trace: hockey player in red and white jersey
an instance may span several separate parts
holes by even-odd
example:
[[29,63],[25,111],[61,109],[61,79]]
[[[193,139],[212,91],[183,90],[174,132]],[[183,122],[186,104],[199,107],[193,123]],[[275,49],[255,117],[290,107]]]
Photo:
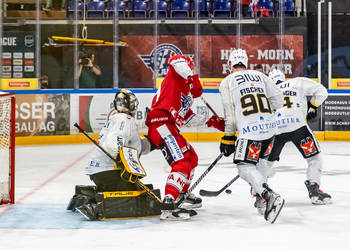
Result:
[[182,126],[196,126],[206,124],[217,128],[223,130],[224,123],[215,115],[208,120],[204,117],[196,114],[190,109],[194,99],[200,97],[203,91],[198,74],[193,74],[194,64],[191,58],[180,55],[176,55],[169,59],[169,69],[161,85],[153,99],[151,108],[147,116],[146,123],[148,127],[148,138],[157,148],[161,149],[167,161],[171,167],[171,172],[167,179],[165,190],[164,204],[170,204],[168,210],[163,210],[160,218],[163,220],[182,220],[189,219],[191,215],[196,213],[192,210],[188,210],[184,208],[197,208],[201,206],[201,199],[190,194],[180,208],[175,208],[175,201],[182,195],[187,192],[194,174],[194,170],[198,163],[198,158],[194,149],[180,133],[179,128]]
[[[234,161],[237,165],[238,172],[241,178],[251,185],[259,197],[261,197],[267,201],[264,213],[264,218],[269,222],[274,223],[284,204],[284,200],[281,196],[270,189],[267,185],[264,176],[258,170],[261,159],[268,157],[273,145],[273,140],[275,132],[275,124],[273,111],[281,107],[283,103],[283,97],[282,93],[268,77],[264,74],[255,70],[247,70],[248,58],[245,50],[240,49],[236,49],[231,52],[228,63],[231,67],[231,73],[221,83],[219,88],[224,109],[225,119],[225,136],[221,138],[220,150],[226,157],[234,153]],[[234,135],[238,131],[238,138]]]
[[[328,95],[327,89],[322,85],[308,78],[302,77],[293,78],[286,81],[285,76],[280,70],[276,69],[269,73],[269,76],[273,81],[284,93],[284,107],[276,111],[276,122],[278,134],[275,138],[275,145],[272,150],[267,162],[267,169],[271,167],[274,163],[280,159],[280,154],[284,146],[288,142],[292,142],[306,160],[308,165],[307,172],[307,179],[305,182],[312,204],[326,204],[331,202],[331,196],[323,192],[319,189],[323,162],[322,161],[320,147],[316,138],[306,122],[316,117],[316,110],[326,99]],[[311,100],[307,103],[307,96],[312,96]]]

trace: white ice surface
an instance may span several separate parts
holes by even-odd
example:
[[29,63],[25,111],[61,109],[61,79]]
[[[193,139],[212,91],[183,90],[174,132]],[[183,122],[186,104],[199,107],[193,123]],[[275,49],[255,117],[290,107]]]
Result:
[[[254,200],[250,197],[248,185],[240,178],[230,187],[232,194],[223,193],[217,197],[203,197],[203,207],[198,210],[198,215],[185,222],[163,222],[158,218],[131,220],[117,220],[101,222],[86,221],[80,214],[64,210],[74,191],[75,184],[92,184],[84,172],[84,167],[94,145],[72,145],[16,147],[16,205],[0,205],[0,250],[12,250],[19,249],[102,250],[113,249],[117,250],[162,249],[166,250],[209,249],[236,249],[277,250],[325,249],[344,250],[350,248],[350,142],[320,142],[323,151],[324,167],[321,188],[333,196],[333,204],[325,206],[315,206],[310,203],[304,183],[306,176],[306,163],[292,144],[287,144],[282,154],[276,175],[268,181],[270,186],[285,198],[286,204],[275,224],[268,223],[257,212],[253,205]],[[212,171],[208,174],[193,192],[198,195],[200,189],[218,190],[238,173],[230,157],[222,159]],[[141,159],[148,175],[143,181],[163,190],[169,169],[160,152],[155,151]],[[192,143],[199,156],[199,163],[194,182],[219,154],[219,143]]]

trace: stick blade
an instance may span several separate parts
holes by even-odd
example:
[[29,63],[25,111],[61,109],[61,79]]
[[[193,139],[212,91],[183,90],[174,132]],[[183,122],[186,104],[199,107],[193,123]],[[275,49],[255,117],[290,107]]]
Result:
[[201,196],[210,197],[214,197],[218,195],[220,193],[216,191],[210,191],[201,189],[199,192],[199,193]]

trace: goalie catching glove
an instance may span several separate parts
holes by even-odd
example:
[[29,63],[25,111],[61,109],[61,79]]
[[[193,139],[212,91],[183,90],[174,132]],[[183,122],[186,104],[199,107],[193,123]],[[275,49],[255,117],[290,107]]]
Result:
[[232,135],[226,135],[222,137],[220,142],[220,152],[224,154],[225,157],[227,157],[234,153],[235,149],[235,142],[237,138],[236,136]]
[[317,114],[317,110],[318,106],[317,107],[314,103],[313,105],[309,100],[308,105],[307,118],[306,116],[307,121],[309,121],[315,118],[316,118]]

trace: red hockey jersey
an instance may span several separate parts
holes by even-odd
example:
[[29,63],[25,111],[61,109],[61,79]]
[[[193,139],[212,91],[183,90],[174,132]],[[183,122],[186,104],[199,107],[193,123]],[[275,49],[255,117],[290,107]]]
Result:
[[152,107],[147,117],[146,124],[149,125],[156,122],[174,122],[179,126],[183,125],[189,117],[193,116],[193,112],[190,108],[193,102],[193,99],[199,97],[202,93],[203,89],[199,81],[198,75],[194,75],[190,67],[192,63],[189,58],[187,58],[181,55],[176,55],[169,60],[169,70],[152,101]]

